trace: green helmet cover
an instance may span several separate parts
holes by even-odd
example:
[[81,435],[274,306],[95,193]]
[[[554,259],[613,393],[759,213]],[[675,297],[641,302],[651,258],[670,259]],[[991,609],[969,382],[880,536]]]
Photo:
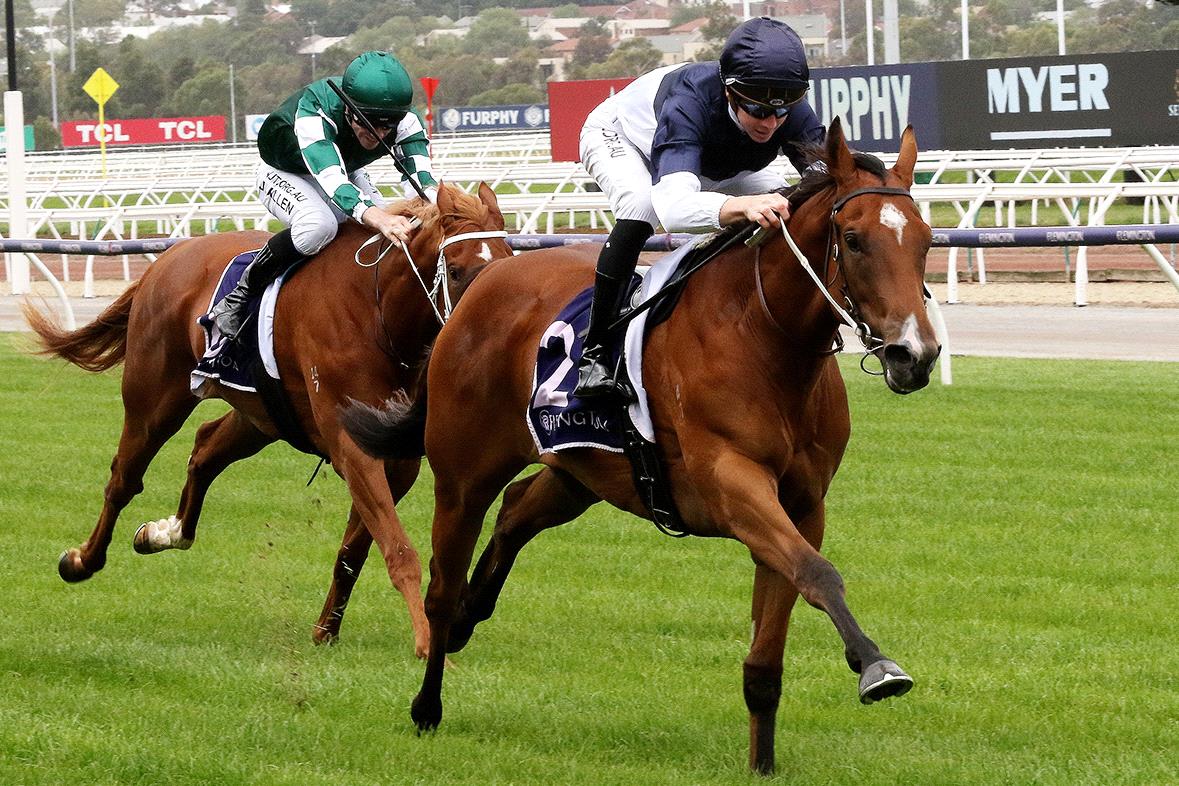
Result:
[[371,121],[400,119],[410,108],[413,97],[413,86],[409,75],[400,62],[389,53],[381,51],[368,51],[357,56],[345,70],[342,81],[342,89]]

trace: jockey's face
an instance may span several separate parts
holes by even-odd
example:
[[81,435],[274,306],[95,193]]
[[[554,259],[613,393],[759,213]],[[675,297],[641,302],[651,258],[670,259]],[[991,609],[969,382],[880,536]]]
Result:
[[[380,144],[380,140],[371,133],[350,114],[347,119],[357,139],[365,150],[375,150]],[[381,127],[380,125],[374,125],[377,131],[383,135],[387,134],[390,129]]]
[[759,143],[766,143],[786,120],[788,115],[778,118],[772,114],[764,118],[755,117],[744,110],[739,103],[734,102],[733,107],[738,121],[740,125],[750,138]]

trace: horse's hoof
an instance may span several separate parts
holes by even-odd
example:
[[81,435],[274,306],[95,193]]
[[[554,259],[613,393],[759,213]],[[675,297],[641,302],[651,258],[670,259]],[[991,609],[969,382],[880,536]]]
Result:
[[141,554],[152,554],[171,549],[179,549],[186,550],[191,547],[193,540],[182,537],[182,523],[175,515],[168,518],[145,523],[138,528],[133,539],[133,547],[135,552]]
[[59,558],[58,567],[59,574],[63,580],[69,583],[77,583],[90,578],[94,573],[83,564],[81,557],[81,550],[74,548],[63,552]]
[[434,731],[439,726],[442,716],[442,706],[440,698],[426,698],[420,692],[411,703],[411,717],[415,724],[419,735],[424,732]]
[[859,682],[859,695],[861,703],[870,704],[890,697],[904,695],[913,687],[913,680],[893,661],[886,659],[882,659],[871,664],[863,670]]
[[317,624],[313,630],[312,636],[313,642],[317,645],[334,645],[339,640],[339,631],[322,625]]

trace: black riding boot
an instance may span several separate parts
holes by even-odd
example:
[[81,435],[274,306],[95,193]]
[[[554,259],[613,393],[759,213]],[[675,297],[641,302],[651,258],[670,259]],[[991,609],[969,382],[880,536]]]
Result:
[[613,369],[606,364],[606,343],[610,324],[615,321],[621,309],[622,299],[644,244],[653,232],[653,227],[645,221],[623,219],[617,221],[599,256],[590,315],[590,322],[579,367],[578,383],[574,393],[581,397],[596,397],[628,394],[626,388],[617,382]]
[[255,296],[261,294],[265,288],[292,264],[299,260],[302,256],[294,246],[289,227],[272,236],[247,267],[237,285],[211,309],[208,315],[226,341],[234,341],[244,325],[246,304]]

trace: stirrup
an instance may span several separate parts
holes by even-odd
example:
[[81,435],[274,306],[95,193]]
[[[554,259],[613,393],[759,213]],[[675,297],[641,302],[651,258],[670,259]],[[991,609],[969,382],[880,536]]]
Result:
[[579,367],[579,373],[577,385],[573,392],[575,396],[583,398],[606,397],[617,397],[628,399],[633,397],[633,393],[628,386],[618,381],[615,374],[598,356],[599,350],[590,354],[583,354]]

